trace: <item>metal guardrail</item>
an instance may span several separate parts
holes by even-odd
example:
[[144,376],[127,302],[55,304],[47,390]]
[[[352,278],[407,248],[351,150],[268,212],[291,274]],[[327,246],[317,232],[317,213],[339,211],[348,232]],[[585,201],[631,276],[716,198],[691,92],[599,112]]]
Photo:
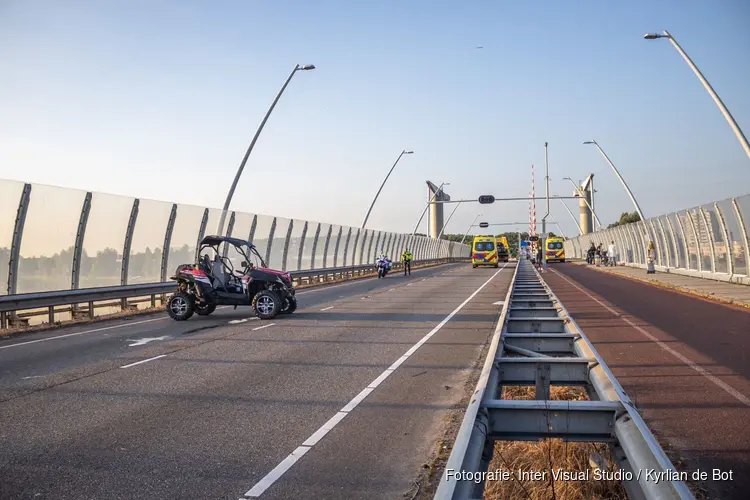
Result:
[[[23,322],[25,318],[48,314],[50,323],[54,322],[54,314],[61,311],[55,310],[55,306],[72,305],[88,303],[88,309],[76,311],[72,308],[71,312],[88,315],[90,319],[94,317],[95,302],[120,299],[123,309],[129,309],[128,298],[151,296],[152,305],[155,305],[155,296],[162,296],[162,304],[165,300],[164,295],[172,292],[177,288],[174,281],[167,282],[138,284],[31,293],[0,296],[0,327],[7,328],[11,314],[26,310],[48,308],[48,311],[38,311],[17,319]],[[332,281],[346,280],[376,274],[378,268],[373,264],[299,271],[291,273],[295,286],[321,284]],[[414,261],[413,269],[448,263],[468,260],[457,258],[443,258]],[[403,270],[402,263],[394,263],[393,270]]]
[[[487,472],[494,452],[494,442],[499,440],[520,441],[535,441],[548,438],[609,443],[624,480],[623,484],[629,497],[637,499],[694,499],[684,481],[671,481],[677,471],[652,434],[630,399],[589,340],[529,261],[522,260],[516,268],[480,377],[466,412],[434,499],[443,500],[483,498],[486,475],[477,475]],[[591,401],[550,401],[550,385],[586,387]],[[504,385],[535,386],[537,401],[500,399]],[[472,480],[461,480],[462,473],[471,473]],[[654,470],[659,481],[645,473]]]

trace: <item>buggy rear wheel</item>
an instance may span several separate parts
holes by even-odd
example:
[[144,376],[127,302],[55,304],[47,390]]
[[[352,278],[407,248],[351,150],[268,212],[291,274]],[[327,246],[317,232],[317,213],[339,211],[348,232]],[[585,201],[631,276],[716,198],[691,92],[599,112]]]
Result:
[[192,296],[184,292],[180,291],[171,296],[166,305],[166,309],[169,316],[176,321],[183,321],[188,319],[195,313],[195,308]]
[[280,311],[281,314],[291,314],[296,310],[297,306],[297,301],[296,297],[291,297],[283,301],[283,305]]
[[216,308],[216,304],[210,304],[203,307],[197,307],[196,305],[196,311],[195,311],[198,315],[205,316],[209,315],[214,312]]
[[279,296],[279,295],[268,289],[259,291],[253,298],[252,305],[254,313],[261,319],[272,319],[278,315],[282,306],[282,301]]

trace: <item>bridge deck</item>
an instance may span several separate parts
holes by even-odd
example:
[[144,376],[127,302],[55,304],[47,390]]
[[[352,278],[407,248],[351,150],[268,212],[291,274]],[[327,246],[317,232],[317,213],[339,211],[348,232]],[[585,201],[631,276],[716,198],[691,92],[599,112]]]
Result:
[[[120,321],[81,327],[21,336],[0,342],[0,478],[0,498],[151,498],[239,498],[249,491],[263,492],[261,498],[398,498],[411,489],[443,434],[444,418],[462,400],[467,379],[497,321],[500,307],[494,303],[505,297],[512,274],[512,263],[506,270],[474,269],[466,265],[451,265],[414,272],[411,277],[391,276],[300,292],[300,309],[293,315],[269,322],[245,321],[249,311],[227,309],[179,323],[156,316],[147,323]],[[288,470],[275,468],[301,449],[305,455]],[[356,406],[357,395],[377,384],[377,388]],[[452,317],[445,319],[484,284],[488,283]],[[400,358],[403,362],[386,378],[381,376]],[[338,424],[321,439],[326,422]],[[144,345],[134,345],[142,338],[151,339]]]
[[750,489],[750,353],[750,311],[704,300],[577,265],[552,264],[545,278],[571,315],[591,340],[642,413],[649,426],[667,450],[672,449],[685,461],[685,470],[691,472],[700,469],[709,473],[709,479],[714,468],[733,473],[733,481],[706,481],[705,486],[713,498],[743,498]]

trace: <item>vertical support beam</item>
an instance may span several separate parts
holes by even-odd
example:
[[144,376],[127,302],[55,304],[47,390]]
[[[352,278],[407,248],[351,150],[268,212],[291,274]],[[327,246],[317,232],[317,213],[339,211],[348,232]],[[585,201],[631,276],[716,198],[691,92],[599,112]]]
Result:
[[693,215],[688,208],[686,212],[687,217],[691,227],[692,235],[693,233],[696,249],[696,253],[698,268],[698,272],[703,272],[703,264],[701,244],[700,243],[695,225],[695,221],[693,219]]
[[[296,269],[297,271],[301,270],[301,266],[304,247],[306,240],[306,235],[308,228],[308,221],[305,221],[299,247],[298,254]],[[291,228],[291,221],[290,226]]]
[[[292,219],[289,223],[286,236],[285,237],[283,250],[282,255],[282,271],[287,271],[287,264],[288,250],[291,238],[291,235],[293,230],[294,220]],[[304,238],[300,245],[300,252],[304,244]],[[305,226],[306,229],[306,223]]]
[[[690,269],[690,257],[688,251],[688,247],[684,229],[682,222],[680,218],[679,212],[675,212],[675,217],[681,237],[683,254],[685,260],[684,265],[684,269]],[[667,219],[674,232],[674,226],[669,216]]]
[[725,221],[724,216],[717,202],[714,202],[714,206],[717,216],[718,221],[723,234],[726,247],[727,271],[730,277],[734,275],[734,261],[731,250],[730,245],[730,239],[728,229]]
[[667,266],[668,268],[674,267],[671,262],[672,258],[667,239],[667,234],[660,218],[656,217],[655,219],[658,224],[658,227],[662,235],[664,242],[664,253],[666,258]]
[[[17,294],[18,272],[23,232],[26,217],[30,201],[32,187],[30,183],[26,183],[23,188],[19,202],[15,221],[10,254],[7,292],[8,296]],[[16,311],[10,312],[10,322],[12,326],[16,321]]]
[[[121,285],[123,286],[127,285],[129,268],[131,245],[139,209],[139,198],[134,199],[134,200],[126,231],[124,242],[122,257],[121,276]],[[122,310],[128,309],[128,302],[127,298],[121,298],[121,306]]]
[[746,268],[747,270],[748,276],[750,276],[750,226],[748,226],[748,221],[743,220],[743,216],[736,198],[732,198],[731,202],[734,210],[735,215],[738,221],[742,239],[744,246]]
[[248,238],[248,242],[252,244],[256,230],[257,226],[257,215],[254,215],[253,218]]
[[[321,224],[317,222],[317,225],[314,237],[310,263],[310,269],[315,269],[316,254],[317,250],[318,242],[321,230]],[[328,233],[330,235],[330,225]],[[326,248],[327,246],[327,239],[326,241]]]
[[[357,231],[352,248],[352,258],[351,265],[355,265],[357,246],[361,230],[357,228]],[[343,266],[346,267],[347,263],[346,256],[347,258],[347,248],[345,248],[344,253],[344,261]],[[347,238],[347,246],[348,248],[349,238]],[[349,233],[351,236],[351,227]]]
[[267,244],[265,259],[265,263],[267,267],[271,267],[270,259],[271,253],[272,245],[274,238],[277,220],[275,216],[272,221],[271,227],[269,233]]
[[680,250],[677,244],[677,238],[675,234],[673,226],[670,219],[669,214],[665,214],[665,219],[667,223],[667,227],[673,244],[674,258],[677,260],[673,267],[680,268]]
[[371,230],[368,234],[368,230],[365,230],[364,233],[361,243],[359,251],[359,262],[357,263],[355,261],[355,266],[356,264],[362,265],[364,262],[364,257],[365,245],[367,242],[368,238],[367,238],[369,233],[370,237],[370,241],[372,238],[372,232]]
[[[338,253],[341,239],[343,232],[343,226],[340,226],[336,240],[334,251],[333,267],[337,267]],[[348,242],[351,232],[351,228],[350,228],[347,235],[346,240],[346,244],[348,247]]]
[[[376,237],[374,248],[375,252],[375,258],[379,254],[380,246],[381,239],[383,235],[383,233],[379,231],[377,234],[377,239]],[[372,254],[368,254],[368,262],[372,262]],[[370,246],[371,250],[373,248],[372,241],[371,242]]]
[[[83,202],[78,224],[73,256],[71,279],[71,289],[75,290],[79,288],[80,280],[80,267],[82,256],[83,246],[88,218],[90,213],[92,197],[92,192],[87,192]],[[74,310],[78,309],[76,304],[72,306]]]
[[[347,255],[349,244],[350,238],[352,233],[352,229],[353,228],[349,227],[346,239],[343,255],[343,260],[341,264],[341,266],[346,266],[347,264]],[[338,267],[335,264],[334,267]],[[356,244],[356,239],[355,241],[355,246]]]
[[[333,225],[329,225],[328,231],[325,240],[323,251],[323,256],[322,267],[324,270],[327,266],[328,251],[332,234]],[[340,230],[339,235],[340,237]]]
[[[369,242],[368,248],[367,259],[367,264],[371,263],[374,260],[372,256],[373,244],[376,240],[374,232],[371,235]],[[380,234],[379,230],[377,233],[377,240],[379,241],[381,232]],[[375,248],[377,245],[376,243]]]
[[708,220],[703,207],[699,207],[699,212],[704,225],[708,242],[710,246],[711,264],[711,273],[716,273],[715,251],[714,246],[715,241],[713,237],[711,228],[709,227]]
[[173,204],[165,233],[164,243],[162,252],[161,273],[161,282],[167,282],[167,270],[172,236],[177,214],[178,204]]
[[[232,211],[228,224],[227,229],[225,236],[227,237],[231,237],[235,223],[235,211]],[[229,249],[229,245],[225,244],[223,247],[223,257],[226,258],[228,254]]]
[[205,233],[209,216],[209,210],[207,207],[204,212],[199,230],[196,244],[194,262],[197,262],[200,257],[199,253],[200,251],[200,244],[205,235]]
[[[135,198],[133,203],[124,240],[123,252],[122,255],[121,278],[121,285],[127,285],[128,277],[129,263],[132,240],[139,210],[139,199]],[[123,299],[123,304],[126,304],[126,299]]]

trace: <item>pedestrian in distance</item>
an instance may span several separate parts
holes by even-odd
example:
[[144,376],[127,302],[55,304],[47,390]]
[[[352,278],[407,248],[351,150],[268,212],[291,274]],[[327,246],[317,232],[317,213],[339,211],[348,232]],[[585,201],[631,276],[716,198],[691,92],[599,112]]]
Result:
[[608,257],[608,265],[613,267],[616,266],[615,250],[615,244],[612,240],[608,247],[607,253]]
[[655,274],[655,270],[654,266],[656,258],[657,258],[656,253],[655,246],[653,241],[649,241],[647,248],[647,274]]
[[536,263],[539,271],[542,272],[543,270],[543,250],[541,245],[537,245]]
[[401,259],[403,264],[404,276],[411,274],[411,261],[413,260],[413,256],[411,252],[406,247],[401,255]]

